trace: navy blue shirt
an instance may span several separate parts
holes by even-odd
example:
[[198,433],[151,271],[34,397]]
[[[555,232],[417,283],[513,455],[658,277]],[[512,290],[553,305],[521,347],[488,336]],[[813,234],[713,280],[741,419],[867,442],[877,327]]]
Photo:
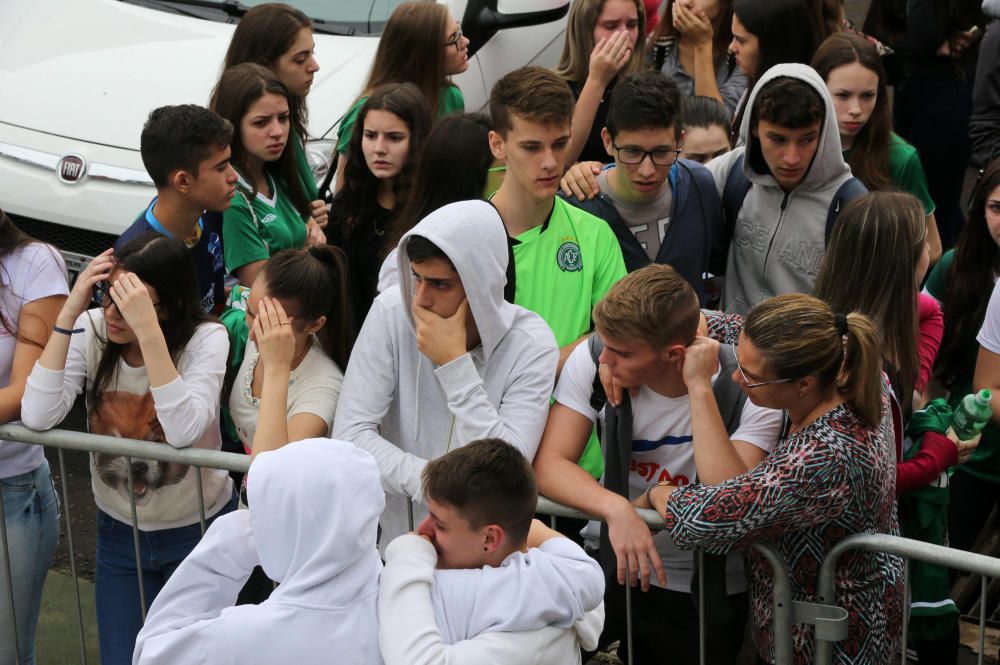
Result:
[[[189,248],[194,263],[200,291],[202,309],[207,313],[220,313],[225,303],[224,279],[225,273],[221,230],[222,222],[222,213],[205,211],[198,222],[201,232],[199,240],[195,245]],[[118,238],[114,247],[116,252],[130,241],[151,231],[170,237],[173,235],[154,217],[153,210],[156,200],[155,196],[147,208]]]

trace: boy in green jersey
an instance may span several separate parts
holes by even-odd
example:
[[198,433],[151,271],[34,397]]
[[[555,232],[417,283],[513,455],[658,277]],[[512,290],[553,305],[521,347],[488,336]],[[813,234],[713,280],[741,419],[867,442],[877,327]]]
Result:
[[[512,248],[514,267],[508,270],[508,292],[513,281],[514,302],[540,315],[552,329],[560,348],[559,370],[573,349],[592,329],[591,310],[615,282],[626,274],[622,251],[612,229],[603,221],[555,197],[565,168],[574,103],[572,92],[564,81],[549,70],[538,67],[524,67],[505,76],[493,88],[489,102],[493,125],[489,138],[493,155],[507,164],[505,180],[491,200],[504,221]],[[600,449],[594,437],[579,463],[598,478],[603,470]]]

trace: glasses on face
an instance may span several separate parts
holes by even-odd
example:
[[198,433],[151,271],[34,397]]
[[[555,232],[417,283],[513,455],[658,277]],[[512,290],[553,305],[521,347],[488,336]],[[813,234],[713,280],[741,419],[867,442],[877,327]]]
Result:
[[[106,280],[95,283],[92,287],[92,296],[94,301],[101,307],[106,309],[111,305],[117,305],[111,294],[111,283]],[[152,303],[155,308],[160,304],[158,301]]]
[[453,36],[447,41],[443,43],[443,47],[455,46],[456,50],[461,50],[461,44],[463,37],[463,33],[460,26],[456,30]]
[[737,354],[737,348],[735,344],[731,348],[737,368],[746,385],[747,390],[767,385],[789,383],[795,380],[790,378],[789,378],[752,382],[743,369],[739,362]]
[[660,148],[650,151],[643,150],[634,146],[621,146],[611,143],[616,152],[618,163],[629,165],[636,165],[641,164],[648,155],[653,164],[659,166],[672,166],[682,151],[680,148]]

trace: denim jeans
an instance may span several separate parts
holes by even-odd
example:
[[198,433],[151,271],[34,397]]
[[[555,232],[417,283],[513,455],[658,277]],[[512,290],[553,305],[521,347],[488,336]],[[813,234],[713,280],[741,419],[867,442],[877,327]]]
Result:
[[[0,538],[0,665],[13,665],[16,661],[13,634],[16,619],[17,643],[21,665],[35,665],[34,644],[44,581],[52,560],[59,534],[59,500],[54,488],[48,463],[43,459],[42,464],[32,472],[0,479],[9,557],[3,550]],[[6,566],[9,559],[13,589],[14,613],[12,618],[10,604],[11,591],[7,586]]]
[[[97,542],[95,595],[101,659],[102,665],[130,665],[137,635],[142,625],[142,620],[132,527],[130,523],[122,522],[97,509]],[[156,531],[139,531],[140,558],[147,611],[161,589],[185,557],[191,552],[201,539],[200,523]],[[229,502],[216,516],[225,514],[236,509],[238,501],[235,492]],[[211,524],[215,517],[206,522]]]

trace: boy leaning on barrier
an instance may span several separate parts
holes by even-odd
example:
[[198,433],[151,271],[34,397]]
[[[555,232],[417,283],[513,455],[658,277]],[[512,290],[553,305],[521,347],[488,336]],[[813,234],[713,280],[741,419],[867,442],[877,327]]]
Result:
[[499,439],[480,439],[428,463],[422,475],[429,513],[416,532],[398,537],[388,546],[379,591],[379,641],[385,665],[480,665],[487,662],[508,665],[569,665],[581,662],[580,646],[594,649],[603,624],[604,578],[598,565],[576,544],[532,518],[538,497],[531,465],[517,449]]
[[[605,570],[618,579],[608,584],[606,596],[607,620],[601,644],[626,640],[623,584],[641,584],[642,593],[632,593],[634,663],[661,663],[667,653],[674,663],[698,663],[699,622],[692,585],[697,578],[693,552],[678,550],[666,533],[653,534],[630,503],[658,484],[719,483],[757,465],[775,445],[780,434],[781,413],[752,404],[731,377],[736,368],[733,347],[722,346],[712,386],[729,436],[725,441],[699,441],[694,438],[684,370],[685,356],[703,343],[698,331],[701,310],[694,289],[669,265],[654,264],[633,272],[616,284],[594,309],[595,336],[575,350],[567,361],[555,391],[555,400],[534,464],[541,494],[603,519],[607,527],[591,523],[584,532],[589,546],[598,546]],[[712,628],[706,663],[734,663],[741,648],[748,608],[741,553],[724,558],[706,557],[706,614]],[[595,421],[604,420],[606,470],[602,485],[575,465]],[[718,444],[734,447],[742,468],[718,466],[696,477],[695,458]],[[615,385],[626,390],[618,407],[608,406],[598,369],[605,364]]]

